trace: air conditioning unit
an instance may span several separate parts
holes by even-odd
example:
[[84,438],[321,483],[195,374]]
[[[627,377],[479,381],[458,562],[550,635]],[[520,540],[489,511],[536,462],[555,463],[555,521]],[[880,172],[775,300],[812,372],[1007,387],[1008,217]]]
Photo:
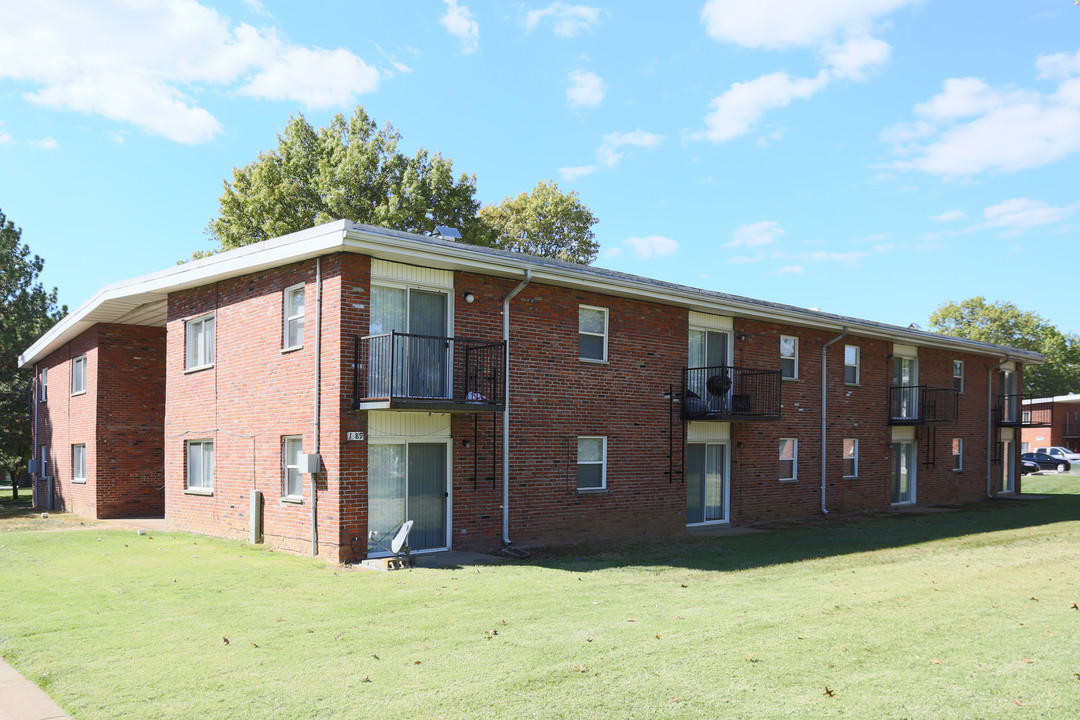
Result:
[[299,454],[299,471],[304,474],[312,474],[321,472],[321,456],[317,453],[311,454]]

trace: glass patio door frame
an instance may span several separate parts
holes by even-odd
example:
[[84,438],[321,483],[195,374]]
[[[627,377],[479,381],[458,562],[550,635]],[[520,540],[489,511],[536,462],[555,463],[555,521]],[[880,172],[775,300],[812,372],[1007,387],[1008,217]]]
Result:
[[[890,484],[890,504],[895,505],[912,505],[916,503],[917,493],[917,466],[918,462],[917,441],[908,440],[894,442]],[[907,483],[905,495],[901,496],[899,485],[900,480],[899,473],[901,462],[906,462],[907,468]]]
[[[399,437],[392,438],[371,439],[369,443],[368,456],[368,487],[366,500],[368,521],[368,533],[372,531],[372,521],[374,517],[372,506],[373,475],[375,471],[372,460],[372,449],[376,447],[398,446],[403,448],[404,470],[401,480],[400,496],[403,506],[400,520],[396,519],[396,526],[408,519],[412,519],[409,504],[409,450],[412,445],[438,445],[444,447],[443,489],[444,511],[442,520],[444,531],[442,541],[439,546],[411,550],[413,554],[420,554],[444,551],[451,549],[452,529],[453,486],[452,477],[452,440],[443,438]],[[368,558],[387,557],[390,553],[381,547],[369,547]],[[388,546],[393,535],[379,537],[382,544]],[[410,534],[410,540],[407,544],[412,548],[413,542]]]
[[[444,288],[428,287],[411,283],[397,283],[381,281],[371,283],[371,294],[369,312],[369,333],[373,335],[387,334],[393,331],[410,334],[415,332],[413,313],[413,293],[443,296],[442,336],[448,338],[453,337],[453,293]],[[425,341],[404,339],[401,348],[394,348],[395,355],[393,372],[396,380],[390,394],[400,397],[430,397],[445,399],[452,396],[453,380],[453,360],[449,341],[445,350],[446,356],[442,365],[442,392],[437,395],[418,395],[402,388],[412,389],[416,365],[410,361],[408,350],[411,345],[424,345]],[[403,292],[404,306],[401,310],[401,317],[387,322],[391,327],[384,327],[382,323],[376,324],[375,289],[394,290]],[[404,327],[392,327],[401,323]],[[432,335],[432,333],[417,333],[423,335]],[[368,383],[376,382],[373,377]],[[373,363],[371,369],[376,371]]]
[[[730,331],[691,325],[688,330],[688,368],[712,367],[718,365],[727,367],[730,379],[733,362],[733,333]],[[706,400],[708,409],[715,412],[721,410],[721,405],[730,407],[732,390],[730,386],[723,401],[709,393],[705,385],[707,377],[695,372],[690,379],[690,390],[700,398]],[[710,363],[711,350],[710,335],[718,336],[714,340],[722,340],[724,353],[722,358],[712,357],[713,361],[719,359],[718,363]],[[694,333],[701,333],[700,348],[695,348]]]
[[906,388],[899,391],[901,394],[896,408],[897,414],[892,419],[917,420],[919,415],[918,378],[918,358],[897,355],[893,357],[893,386]]
[[[687,527],[696,527],[719,524],[726,524],[730,522],[730,442],[705,441],[687,443],[686,487],[687,491]],[[707,501],[709,493],[708,474],[709,448],[722,448],[723,456],[720,471],[722,475],[720,480],[721,486],[720,490],[722,494],[721,517],[717,518],[706,518],[708,505]],[[702,482],[698,490],[701,510],[703,519],[698,521],[691,521],[690,514],[692,490],[690,459],[690,448],[699,447],[704,449],[703,457],[705,464],[702,474]]]

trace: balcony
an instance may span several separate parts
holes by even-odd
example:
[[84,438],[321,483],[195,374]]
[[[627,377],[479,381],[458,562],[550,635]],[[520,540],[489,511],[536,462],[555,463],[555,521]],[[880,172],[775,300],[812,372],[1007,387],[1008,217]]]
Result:
[[682,413],[684,420],[722,421],[726,422],[775,421],[780,419],[781,385],[781,374],[779,370],[768,370],[723,366],[683,368]]
[[997,426],[1006,427],[1048,427],[1052,425],[1053,413],[1053,398],[1034,398],[1030,395],[1014,394],[999,395],[997,404],[994,408]]
[[958,419],[958,391],[953,388],[939,388],[921,385],[917,386],[894,386],[889,389],[889,425],[925,425],[951,423]]
[[355,338],[354,390],[352,408],[356,410],[391,409],[458,413],[499,412],[505,409],[504,391],[506,364],[506,345],[504,341],[490,342],[464,339],[394,332]]

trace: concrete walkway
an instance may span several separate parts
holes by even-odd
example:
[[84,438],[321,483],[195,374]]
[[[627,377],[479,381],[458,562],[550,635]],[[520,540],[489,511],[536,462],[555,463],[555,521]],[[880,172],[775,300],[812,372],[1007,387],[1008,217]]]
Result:
[[69,716],[38,687],[5,662],[0,659],[0,720],[71,720]]

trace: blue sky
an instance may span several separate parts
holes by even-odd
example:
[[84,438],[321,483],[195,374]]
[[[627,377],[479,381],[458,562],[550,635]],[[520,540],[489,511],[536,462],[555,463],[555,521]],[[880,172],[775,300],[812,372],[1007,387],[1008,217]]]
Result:
[[982,294],[1038,313],[1066,332],[1080,332],[1075,286],[1080,215],[1080,9],[1070,0],[814,0],[721,0],[657,3],[441,0],[407,2],[226,0],[37,0],[0,4],[0,210],[24,229],[24,240],[47,261],[44,279],[73,308],[104,284],[162,269],[210,245],[203,229],[215,215],[224,177],[276,144],[275,134],[299,111],[317,126],[361,103],[379,123],[391,122],[402,134],[405,152],[421,146],[452,158],[456,170],[476,174],[480,200],[495,203],[549,178],[577,192],[599,218],[600,266],[690,285],[897,324],[926,324],[938,304]]

